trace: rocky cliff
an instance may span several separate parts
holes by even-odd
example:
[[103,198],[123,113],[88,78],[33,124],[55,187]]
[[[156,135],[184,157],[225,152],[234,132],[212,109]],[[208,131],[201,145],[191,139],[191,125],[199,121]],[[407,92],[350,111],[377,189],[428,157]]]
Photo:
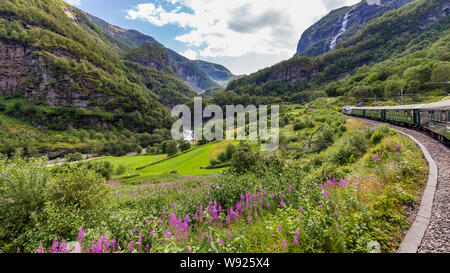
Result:
[[64,58],[68,60],[76,59],[68,53],[58,50],[44,54],[38,54],[34,48],[14,43],[10,43],[0,40],[0,96],[8,96],[21,95],[33,101],[44,101],[51,106],[76,106],[86,108],[92,105],[110,100],[114,100],[114,98],[103,93],[94,91],[97,87],[96,82],[78,77],[74,77],[64,74],[54,73],[52,70],[52,58]]
[[387,12],[398,8],[413,0],[381,0],[381,5],[369,5],[367,0],[365,0],[353,6],[341,8],[333,11],[305,31],[302,35],[298,44],[296,56],[302,55],[311,57],[321,55],[334,49],[337,44],[353,36],[370,21],[381,16]]

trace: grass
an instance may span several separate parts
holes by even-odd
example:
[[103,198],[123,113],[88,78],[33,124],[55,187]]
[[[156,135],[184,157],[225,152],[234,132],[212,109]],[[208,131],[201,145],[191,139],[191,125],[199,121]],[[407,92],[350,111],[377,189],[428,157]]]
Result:
[[119,165],[124,165],[127,169],[127,173],[133,173],[138,166],[154,162],[161,160],[167,157],[167,155],[134,155],[134,156],[112,157],[104,157],[99,159],[95,159],[95,161],[106,161],[110,162],[116,169]]
[[139,167],[151,163],[166,159],[168,155],[141,155],[117,157],[105,157],[94,160],[97,161],[106,161],[111,163],[115,169],[120,165],[124,165],[127,169],[125,174],[114,178],[128,184],[138,184],[144,181],[149,182],[149,180],[156,182],[169,179],[173,171],[176,171],[176,174],[180,176],[193,176],[210,175],[218,173],[228,168],[212,169],[201,169],[201,167],[205,167],[209,165],[212,158],[216,158],[219,153],[223,152],[230,143],[237,145],[239,141],[222,141],[205,145],[186,153],[140,170],[135,169]]
[[205,175],[219,172],[227,168],[210,170],[206,169],[201,169],[201,167],[205,167],[209,165],[211,159],[215,157],[219,153],[225,150],[226,146],[231,143],[236,145],[237,141],[221,141],[223,142],[209,144],[182,155],[138,171],[143,175],[162,175],[169,174],[174,171],[180,175]]

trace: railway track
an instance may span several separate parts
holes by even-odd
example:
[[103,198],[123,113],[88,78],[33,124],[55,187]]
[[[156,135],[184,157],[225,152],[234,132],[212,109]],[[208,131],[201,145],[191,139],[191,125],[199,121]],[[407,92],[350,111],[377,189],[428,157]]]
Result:
[[[389,124],[389,127],[409,135],[413,137],[425,146],[431,156],[436,163],[438,169],[437,186],[433,202],[433,207],[430,222],[420,245],[418,249],[419,253],[450,253],[450,148],[428,135],[418,131],[407,128]],[[371,127],[383,124],[382,122],[355,117],[350,117],[359,120]]]

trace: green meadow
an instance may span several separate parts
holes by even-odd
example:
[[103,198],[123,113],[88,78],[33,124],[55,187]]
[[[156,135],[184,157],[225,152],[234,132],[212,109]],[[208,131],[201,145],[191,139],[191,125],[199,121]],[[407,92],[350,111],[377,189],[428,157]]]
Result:
[[[188,152],[169,159],[167,159],[167,155],[141,155],[117,157],[106,157],[94,160],[99,161],[106,161],[111,163],[115,169],[120,165],[124,165],[126,168],[126,174],[114,178],[126,182],[133,183],[152,178],[163,178],[173,174],[184,176],[195,176],[216,174],[226,169],[227,168],[211,169],[202,169],[210,165],[210,160],[217,157],[219,153],[223,152],[230,143],[236,145],[238,144],[238,141],[222,141],[208,144],[200,147]],[[160,161],[164,160],[159,163],[140,170],[136,170],[138,167]]]

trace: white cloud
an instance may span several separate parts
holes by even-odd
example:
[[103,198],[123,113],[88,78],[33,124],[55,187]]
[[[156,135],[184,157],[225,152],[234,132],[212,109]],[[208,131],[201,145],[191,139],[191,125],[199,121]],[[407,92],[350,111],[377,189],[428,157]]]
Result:
[[[291,57],[295,52],[298,41],[303,31],[313,24],[317,18],[323,16],[336,5],[330,5],[330,1],[293,0],[226,0],[164,0],[171,5],[160,5],[152,3],[140,4],[127,11],[127,18],[133,20],[142,20],[147,21],[157,26],[175,25],[186,29],[187,33],[174,38],[186,44],[190,48],[182,55],[199,56],[206,58],[219,57],[237,57],[251,54],[262,55],[281,56],[281,60]],[[338,0],[340,5],[350,5],[359,2],[359,0]]]
[[183,56],[191,60],[196,60],[198,55],[195,51],[191,49],[187,49],[184,53],[182,53]]
[[65,0],[65,2],[67,2],[69,4],[79,6],[81,5],[81,0]]

